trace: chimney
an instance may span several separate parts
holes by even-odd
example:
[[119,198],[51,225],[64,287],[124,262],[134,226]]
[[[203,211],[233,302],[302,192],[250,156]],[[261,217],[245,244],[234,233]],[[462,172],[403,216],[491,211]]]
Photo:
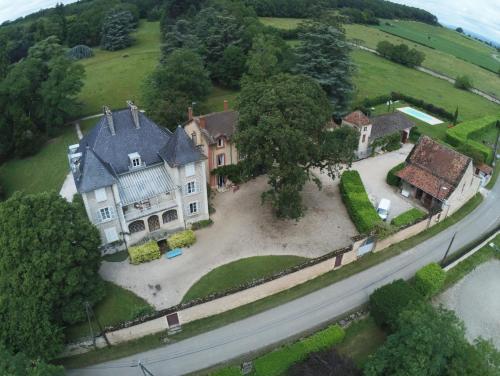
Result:
[[224,100],[224,111],[228,111],[229,109],[229,105],[228,100]]
[[135,126],[136,129],[139,129],[140,127],[138,108],[131,100],[127,101],[127,104],[131,112]]
[[103,112],[106,117],[106,119],[108,126],[110,130],[111,135],[116,135],[116,133],[114,125],[112,112],[110,111],[109,107],[105,106],[103,106]]
[[188,107],[188,119],[189,121],[193,120],[193,107],[189,106],[191,107]]
[[200,128],[205,129],[206,127],[206,121],[205,117],[201,116],[203,117],[199,117],[199,124]]

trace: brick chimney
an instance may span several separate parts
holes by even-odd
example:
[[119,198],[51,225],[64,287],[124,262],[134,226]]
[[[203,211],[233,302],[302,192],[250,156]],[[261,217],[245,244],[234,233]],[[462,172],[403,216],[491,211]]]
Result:
[[103,107],[103,112],[106,118],[107,123],[108,127],[110,130],[111,135],[116,135],[112,113],[109,108],[110,107],[104,106]]
[[224,111],[228,111],[229,109],[229,105],[228,100],[224,100]]
[[131,112],[135,126],[136,129],[140,129],[139,112],[138,107],[135,105],[134,104],[132,101],[129,100],[126,102]]
[[205,117],[201,116],[200,118],[199,116],[199,124],[200,128],[205,129],[206,127],[206,121]]
[[190,107],[188,107],[188,119],[189,121],[193,120],[193,109],[190,105]]

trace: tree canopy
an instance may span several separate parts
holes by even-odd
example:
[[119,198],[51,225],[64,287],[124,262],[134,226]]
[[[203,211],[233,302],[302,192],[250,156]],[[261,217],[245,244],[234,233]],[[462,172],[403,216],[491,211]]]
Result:
[[69,203],[54,192],[35,195],[28,195],[17,193],[5,202],[0,203],[0,295],[0,342],[16,353],[20,351],[33,358],[50,358],[56,355],[62,348],[64,337],[62,330],[64,325],[81,321],[85,318],[84,301],[94,304],[104,296],[103,284],[98,272],[100,266],[99,235],[97,230],[76,205]]
[[102,38],[101,45],[103,49],[113,51],[123,49],[130,46],[132,43],[132,39],[129,33],[133,30],[134,24],[134,18],[131,12],[127,10],[114,10],[107,15],[103,22]]
[[64,376],[65,373],[63,367],[51,365],[39,360],[31,360],[23,353],[11,354],[4,346],[0,345],[0,374],[6,376]]
[[249,161],[249,169],[264,168],[268,173],[269,190],[263,194],[263,198],[271,201],[279,217],[298,218],[303,215],[303,206],[300,194],[306,181],[313,180],[321,187],[319,179],[313,174],[313,168],[317,168],[332,177],[338,176],[339,170],[345,164],[350,164],[353,158],[353,153],[358,141],[358,133],[350,128],[340,128],[330,132],[325,128],[330,120],[331,107],[328,99],[318,83],[305,76],[296,76],[288,74],[279,74],[261,82],[247,81],[241,91],[238,107],[240,115],[236,141],[240,154]]

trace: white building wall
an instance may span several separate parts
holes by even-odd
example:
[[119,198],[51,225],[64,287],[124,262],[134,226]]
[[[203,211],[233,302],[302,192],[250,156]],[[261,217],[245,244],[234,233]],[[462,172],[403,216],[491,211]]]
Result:
[[445,206],[442,210],[446,210],[448,216],[456,211],[475,195],[478,191],[481,183],[481,179],[474,174],[473,162],[470,162],[460,182],[448,199]]

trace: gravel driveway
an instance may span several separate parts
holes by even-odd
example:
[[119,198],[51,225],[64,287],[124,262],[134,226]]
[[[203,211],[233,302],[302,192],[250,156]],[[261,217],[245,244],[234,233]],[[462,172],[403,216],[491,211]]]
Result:
[[454,311],[460,319],[464,321],[466,329],[467,338],[471,341],[480,336],[487,339],[491,339],[497,348],[500,350],[500,260],[494,260],[479,266],[472,272],[465,277],[454,286],[443,293],[436,300],[436,304],[442,304],[447,308]]

